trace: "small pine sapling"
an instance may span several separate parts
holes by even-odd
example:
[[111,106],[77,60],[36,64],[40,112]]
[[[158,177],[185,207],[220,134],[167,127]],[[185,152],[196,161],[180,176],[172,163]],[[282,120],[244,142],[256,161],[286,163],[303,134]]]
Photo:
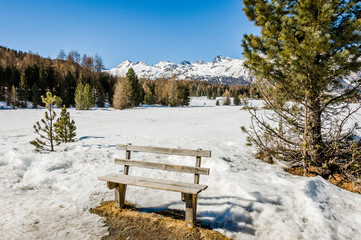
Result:
[[66,143],[75,141],[76,131],[75,133],[76,128],[74,120],[70,120],[70,113],[69,113],[64,105],[61,112],[60,117],[59,117],[54,125],[55,128],[56,138],[57,143],[65,142]]
[[216,106],[219,106],[220,104],[218,98],[216,101]]
[[40,152],[41,151],[54,151],[54,145],[58,145],[61,144],[54,141],[56,140],[54,128],[54,120],[56,116],[56,114],[52,107],[52,105],[56,100],[56,96],[51,94],[51,92],[47,92],[46,95],[46,99],[43,95],[42,97],[41,95],[42,101],[45,105],[47,110],[45,113],[45,119],[40,120],[43,126],[42,127],[39,121],[33,126],[35,131],[35,133],[39,134],[40,138],[41,139],[37,138],[34,140],[29,142],[35,146],[35,150]]

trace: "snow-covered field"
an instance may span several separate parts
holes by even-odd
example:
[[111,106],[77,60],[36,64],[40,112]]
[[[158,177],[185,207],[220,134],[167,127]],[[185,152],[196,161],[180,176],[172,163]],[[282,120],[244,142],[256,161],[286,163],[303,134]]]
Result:
[[[77,126],[77,142],[59,146],[57,152],[46,154],[35,153],[29,142],[36,137],[31,126],[43,117],[45,109],[36,110],[26,109],[0,111],[0,239],[98,239],[107,233],[103,219],[96,215],[89,213],[89,208],[99,205],[103,200],[113,200],[113,192],[107,189],[106,183],[97,180],[97,176],[114,172],[122,172],[122,166],[112,163],[115,156],[125,157],[124,151],[115,151],[115,143],[132,143],[136,145],[208,149],[212,151],[212,158],[202,160],[202,166],[211,168],[211,175],[201,177],[201,183],[210,187],[200,194],[197,213],[197,219],[208,223],[217,230],[238,239],[361,239],[361,196],[336,187],[319,177],[305,178],[291,175],[283,171],[280,166],[267,164],[255,159],[252,154],[254,149],[245,146],[246,137],[239,127],[249,123],[249,114],[235,106],[227,106],[215,107],[215,101],[202,98],[193,99],[189,108],[142,107],[127,110],[99,109],[87,111],[69,110]],[[144,208],[168,208],[185,209],[179,193],[129,186],[126,199]],[[193,175],[131,168],[129,174],[166,178],[172,175],[173,179],[192,182]],[[195,160],[191,158],[163,155],[160,161],[193,165]],[[134,159],[153,160],[155,155],[142,153],[133,153]]]

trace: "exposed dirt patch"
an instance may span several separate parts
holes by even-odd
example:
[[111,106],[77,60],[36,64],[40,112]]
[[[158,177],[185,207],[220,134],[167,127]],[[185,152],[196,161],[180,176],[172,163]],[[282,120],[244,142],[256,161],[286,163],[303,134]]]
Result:
[[209,229],[205,226],[201,226],[197,223],[195,228],[189,228],[185,227],[184,216],[184,212],[176,210],[168,210],[151,213],[146,213],[140,212],[133,204],[128,203],[124,209],[115,208],[113,200],[108,202],[104,202],[99,206],[94,209],[91,209],[90,212],[94,213],[106,218],[106,223],[109,228],[109,236],[103,237],[103,240],[141,240],[145,239],[149,240],[153,239],[162,240],[185,239],[198,240],[198,239],[211,240],[230,240],[227,237],[213,230]]
[[[331,176],[327,180],[331,183],[339,187],[355,193],[361,194],[361,188],[360,184],[355,183],[348,180],[342,177],[342,176],[338,174],[335,174]],[[303,167],[296,167],[292,168],[285,168],[285,171],[294,175],[303,176],[304,176],[304,174]],[[311,177],[316,176],[315,174],[307,174],[307,177]]]

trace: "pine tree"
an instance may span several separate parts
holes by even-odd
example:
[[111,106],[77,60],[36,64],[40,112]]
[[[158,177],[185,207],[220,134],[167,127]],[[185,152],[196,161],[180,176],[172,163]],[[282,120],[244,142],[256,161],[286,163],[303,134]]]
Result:
[[75,89],[74,86],[76,85],[76,81],[73,75],[70,71],[68,71],[64,79],[64,83],[62,85],[60,95],[64,104],[68,107],[74,104],[74,99],[73,97],[75,93]]
[[235,95],[233,102],[235,103],[233,104],[237,106],[240,105],[240,99],[239,95]]
[[28,86],[27,77],[25,73],[24,72],[21,76],[21,78],[19,88],[19,99],[21,107],[26,108],[27,106],[27,99],[29,94],[28,93]]
[[188,85],[183,83],[179,83],[178,81],[177,88],[177,105],[184,106],[188,106],[190,101],[190,97],[189,99],[190,94],[189,90],[190,90]]
[[62,142],[66,143],[75,141],[74,139],[76,135],[76,131],[75,133],[76,128],[74,120],[70,120],[70,114],[67,110],[64,104],[61,112],[60,117],[59,117],[54,125],[55,129],[56,137],[57,144]]
[[84,88],[85,104],[86,110],[88,110],[92,107],[93,107],[95,102],[94,101],[93,94],[91,86],[87,83]]
[[90,86],[88,83],[85,86],[81,83],[79,83],[75,92],[75,95],[76,109],[81,110],[87,110],[94,106],[94,100],[91,87]]
[[[52,106],[56,99],[56,98],[55,94],[54,96],[49,92],[47,92],[46,97],[42,96],[41,95],[42,101],[45,105],[47,110],[45,113],[45,118],[40,121],[42,122],[37,122],[33,127],[34,127],[35,133],[39,134],[40,138],[41,139],[37,138],[34,140],[29,142],[36,147],[35,151],[54,151],[54,146],[61,144],[58,142],[56,142],[55,130],[54,125],[54,121],[56,117],[56,114],[53,109]],[[43,126],[41,126],[41,123],[42,123]]]
[[133,69],[134,68],[130,68],[127,73],[126,76],[127,79],[131,87],[130,90],[130,100],[132,107],[136,107],[137,106],[142,102],[144,95],[142,94],[142,90],[143,90],[139,82],[138,78]]
[[141,103],[144,98],[144,91],[141,85],[140,84],[137,76],[132,68],[130,68],[127,73],[125,79],[122,79],[117,83],[115,93],[114,91],[113,103],[114,107],[118,109],[123,109],[137,106]]
[[31,89],[31,94],[32,102],[33,106],[31,107],[36,108],[37,108],[39,104],[40,100],[40,95],[38,87],[36,83],[34,83]]
[[77,86],[75,93],[75,97],[74,97],[76,105],[76,109],[81,110],[85,109],[84,102],[85,102],[85,98],[83,92],[84,94],[84,85],[80,82]]
[[[351,79],[349,74],[358,72],[361,67],[361,46],[361,2],[349,0],[341,1],[312,0],[296,1],[284,1],[244,0],[244,11],[248,18],[261,28],[261,36],[245,35],[242,44],[246,60],[244,65],[253,72],[256,78],[255,84],[257,89],[261,94],[270,110],[261,117],[256,111],[251,111],[253,124],[253,128],[247,130],[250,140],[259,148],[260,152],[270,157],[303,164],[305,174],[309,171],[320,175],[326,178],[335,172],[345,172],[349,170],[352,163],[361,163],[361,154],[353,149],[356,143],[360,148],[360,143],[351,140],[355,135],[356,125],[349,128],[346,123],[357,110],[351,108],[350,104],[360,92],[361,81],[359,77]],[[349,78],[350,84],[343,86],[340,79]],[[253,97],[253,88],[250,88],[250,96]],[[282,121],[282,129],[278,126]]]
[[216,106],[220,106],[219,100],[217,98],[216,102]]

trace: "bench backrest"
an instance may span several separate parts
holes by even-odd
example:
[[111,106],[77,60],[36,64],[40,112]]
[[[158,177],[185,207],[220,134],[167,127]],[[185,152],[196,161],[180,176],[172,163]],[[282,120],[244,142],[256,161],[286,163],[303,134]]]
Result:
[[[210,169],[201,167],[201,157],[211,157],[211,151],[199,149],[195,150],[174,148],[168,148],[145,146],[136,146],[129,143],[127,145],[117,144],[116,147],[117,150],[126,150],[126,154],[125,159],[116,158],[115,161],[116,164],[124,165],[124,174],[128,175],[129,170],[129,166],[142,167],[146,168],[177,172],[190,173],[194,174],[194,183],[199,185],[199,175],[209,175]],[[167,164],[152,162],[139,161],[135,160],[130,160],[131,151],[143,152],[161,154],[175,155],[188,156],[195,156],[196,158],[195,167],[179,165]]]

